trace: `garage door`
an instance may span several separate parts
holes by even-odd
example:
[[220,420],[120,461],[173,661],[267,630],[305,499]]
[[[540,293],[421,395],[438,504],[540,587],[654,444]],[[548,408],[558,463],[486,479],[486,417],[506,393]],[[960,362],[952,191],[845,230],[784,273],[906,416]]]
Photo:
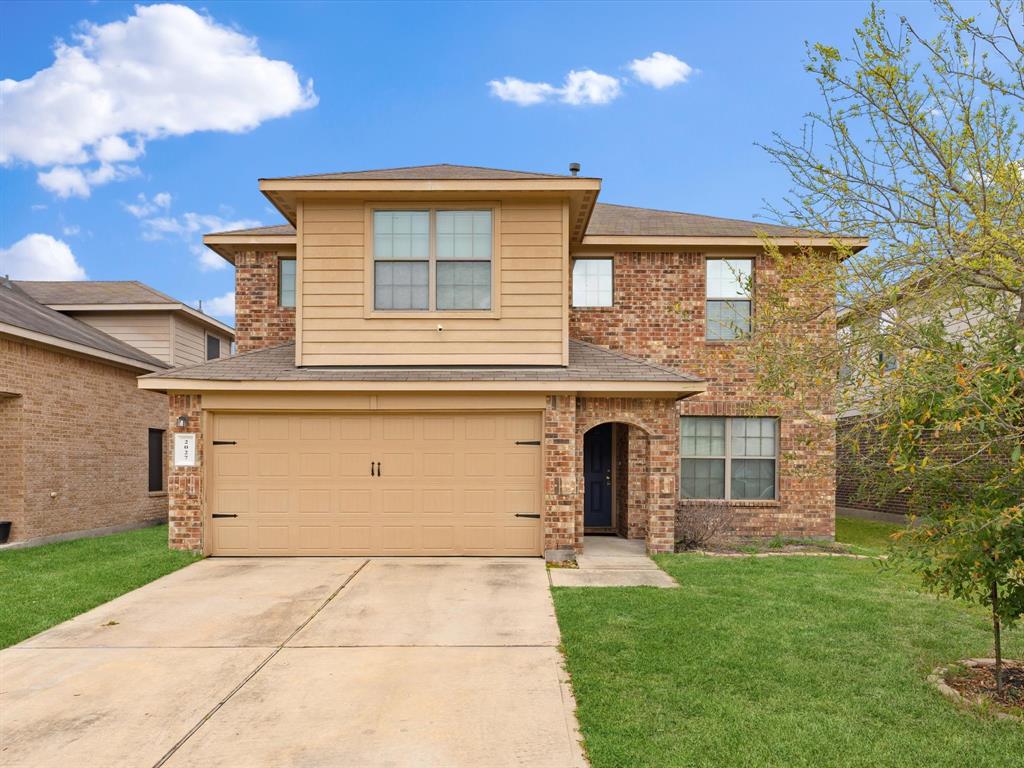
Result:
[[534,556],[541,552],[541,480],[540,415],[530,414],[300,415],[216,413],[212,415],[207,521],[213,555],[501,555]]

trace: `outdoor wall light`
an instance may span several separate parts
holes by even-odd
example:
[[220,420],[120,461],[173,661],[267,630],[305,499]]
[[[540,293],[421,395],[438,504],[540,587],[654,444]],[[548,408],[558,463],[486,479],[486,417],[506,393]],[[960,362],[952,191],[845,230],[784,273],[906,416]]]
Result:
[[188,416],[182,415],[177,418],[176,423],[177,427],[182,428],[186,428],[188,425]]

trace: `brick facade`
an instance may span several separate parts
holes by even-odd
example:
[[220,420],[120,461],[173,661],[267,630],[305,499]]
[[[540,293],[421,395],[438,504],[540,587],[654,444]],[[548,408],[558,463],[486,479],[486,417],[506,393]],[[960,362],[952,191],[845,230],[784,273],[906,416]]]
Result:
[[[203,548],[203,521],[204,507],[203,468],[204,464],[203,431],[203,420],[201,395],[171,394],[169,405],[169,433],[196,433],[196,467],[171,467],[168,478],[168,489],[170,500],[168,512],[169,532],[169,546],[173,549],[201,552]],[[180,428],[176,422],[180,416],[187,416],[188,425]]]
[[[842,507],[905,515],[910,513],[913,507],[910,494],[898,492],[885,496],[874,490],[861,487],[860,474],[867,466],[874,473],[886,473],[890,486],[898,485],[891,470],[886,464],[885,457],[877,454],[881,447],[877,439],[867,442],[872,430],[856,429],[860,417],[848,417],[837,420],[836,481],[836,502],[838,507]],[[859,451],[854,452],[854,442],[859,443]]]
[[[570,315],[570,336],[707,378],[708,392],[679,402],[679,415],[730,416],[770,415],[780,418],[780,441],[778,501],[730,501],[734,534],[744,536],[785,535],[827,537],[834,536],[835,485],[834,462],[835,438],[831,391],[807,394],[802,408],[779,398],[768,400],[758,390],[754,372],[743,356],[742,343],[705,341],[705,255],[701,253],[675,253],[624,252],[614,254],[614,299],[612,307],[572,309]],[[769,259],[760,257],[755,260],[755,308],[757,288],[778,278]],[[834,341],[834,317],[824,317],[818,325],[802,329],[803,333],[819,335],[825,344]],[[808,418],[807,403],[812,403],[812,418]],[[678,422],[671,438],[677,442]]]
[[279,271],[278,264],[280,259],[296,257],[293,251],[250,251],[238,253],[235,258],[236,300],[235,328],[237,349],[239,353],[251,351],[288,342],[295,338],[295,308],[280,307],[278,288]]
[[167,395],[137,389],[136,377],[140,372],[8,338],[0,338],[0,520],[12,521],[11,541],[22,541],[108,527],[136,525],[166,519],[167,495],[151,495],[148,490],[148,429],[166,429]]

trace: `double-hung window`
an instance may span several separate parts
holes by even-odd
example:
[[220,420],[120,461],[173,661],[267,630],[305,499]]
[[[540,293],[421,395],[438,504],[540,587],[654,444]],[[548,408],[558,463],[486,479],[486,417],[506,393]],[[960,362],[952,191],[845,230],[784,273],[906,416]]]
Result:
[[683,498],[699,499],[776,500],[776,467],[778,447],[778,422],[776,418],[716,417],[684,417],[680,424],[680,493]]
[[580,258],[573,261],[572,282],[572,305],[577,308],[596,307],[611,307],[613,303],[613,259],[607,258]]
[[377,210],[373,212],[374,310],[491,310],[493,224],[491,210],[429,210]]
[[296,259],[280,259],[278,263],[278,303],[281,308],[294,308],[296,305]]
[[753,259],[707,259],[706,264],[706,339],[716,341],[742,339],[750,334],[751,324]]

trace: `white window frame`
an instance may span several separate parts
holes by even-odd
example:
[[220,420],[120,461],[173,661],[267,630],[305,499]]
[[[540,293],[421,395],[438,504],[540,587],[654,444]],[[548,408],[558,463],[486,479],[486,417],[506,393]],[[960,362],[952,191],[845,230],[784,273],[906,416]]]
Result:
[[[773,416],[702,416],[682,415],[679,420],[680,428],[679,461],[677,472],[679,486],[678,495],[682,501],[708,501],[750,503],[765,502],[777,502],[779,498],[779,460],[781,436],[781,418]],[[774,494],[771,499],[732,499],[731,465],[734,458],[740,459],[769,460],[774,461],[774,477],[773,482]],[[761,456],[742,456],[734,457],[732,453],[732,423],[734,419],[761,419],[763,418],[772,419],[775,423],[775,451],[773,457]],[[682,492],[682,463],[684,459],[709,460],[717,460],[724,461],[724,498],[713,498],[707,499],[685,496]],[[724,455],[682,455],[682,419],[725,419],[725,432],[724,441],[725,451]]]
[[[753,330],[755,306],[755,292],[757,264],[754,256],[740,255],[716,255],[706,257],[704,261],[704,276],[705,288],[704,311],[705,330],[704,341],[712,343],[734,343],[748,341]],[[751,283],[746,297],[729,296],[727,297],[710,295],[709,264],[713,261],[750,261],[750,277]],[[733,338],[709,338],[708,334],[710,329],[708,307],[711,302],[748,302],[750,306],[749,321],[750,328],[747,333]]]
[[[615,306],[615,261],[613,255],[587,255],[574,257],[572,261],[572,283],[573,295],[570,297],[572,309],[607,309]],[[609,300],[609,304],[577,304],[575,301],[575,291],[576,287],[575,268],[577,263],[585,261],[606,261],[610,263],[611,267],[611,286]]]
[[[297,259],[294,257],[279,257],[277,264],[277,306],[280,308],[291,309],[295,309],[297,304],[298,284],[298,270]],[[290,305],[283,302],[284,297],[282,290],[283,263],[289,261],[295,264],[295,270],[292,302]]]
[[[365,253],[364,276],[364,318],[440,318],[449,317],[500,318],[500,228],[501,210],[500,203],[492,201],[461,202],[438,202],[427,205],[420,203],[372,202],[365,205],[364,218],[364,249]],[[440,211],[489,211],[491,215],[492,238],[491,259],[491,309],[437,309],[436,304],[436,213]],[[375,302],[374,214],[379,211],[424,211],[430,213],[429,236],[428,282],[428,307],[424,309],[376,309]]]

